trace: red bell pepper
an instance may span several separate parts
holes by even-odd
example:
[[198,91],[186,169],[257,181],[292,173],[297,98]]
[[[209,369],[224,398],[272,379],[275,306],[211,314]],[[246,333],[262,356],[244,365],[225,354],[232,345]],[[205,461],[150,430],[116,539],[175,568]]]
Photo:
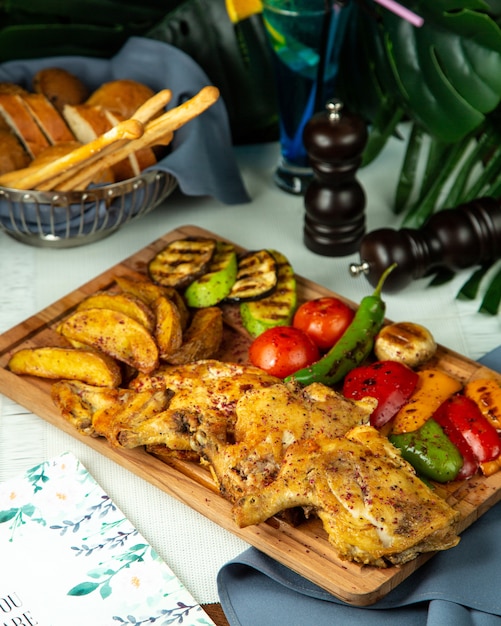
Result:
[[433,418],[442,428],[444,432],[449,439],[456,447],[460,453],[463,459],[463,464],[456,478],[458,480],[466,480],[475,474],[479,467],[479,463],[471,447],[452,420],[448,410],[449,402],[445,401],[434,414]]
[[383,360],[364,366],[357,367],[349,372],[345,377],[342,391],[345,397],[360,400],[365,397],[369,396],[377,399],[378,405],[371,415],[370,421],[372,426],[379,429],[391,420],[412,395],[418,381],[418,375],[407,366],[397,361]]
[[[496,430],[482,414],[475,402],[466,396],[456,394],[445,401],[435,413],[433,417],[442,427],[451,440],[459,435],[467,442],[476,461],[482,463],[494,460],[501,455],[501,440]],[[462,454],[461,447],[453,441]]]

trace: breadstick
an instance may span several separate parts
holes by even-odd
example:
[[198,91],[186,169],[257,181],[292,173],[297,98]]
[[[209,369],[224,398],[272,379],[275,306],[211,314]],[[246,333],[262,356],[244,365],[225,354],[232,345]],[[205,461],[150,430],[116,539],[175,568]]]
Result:
[[57,191],[82,190],[92,181],[101,167],[108,167],[128,156],[129,154],[142,148],[157,145],[166,145],[171,141],[173,132],[195,117],[199,115],[217,101],[219,94],[218,89],[212,86],[202,88],[200,92],[189,100],[147,123],[143,135],[138,139],[131,141],[92,164],[88,164],[73,176],[57,187]]
[[0,178],[0,185],[9,185],[14,188],[26,190],[40,188],[41,184],[49,190],[52,185],[46,183],[63,174],[68,177],[74,169],[81,167],[83,163],[88,163],[100,158],[102,152],[110,146],[122,140],[131,140],[136,139],[144,133],[144,125],[133,118],[122,122],[94,140],[55,160],[41,167],[29,167],[16,172],[21,175],[16,179],[12,180],[5,175]]
[[[123,145],[94,162],[86,165],[75,172],[72,176],[56,186],[56,191],[84,191],[95,178],[98,173],[103,169],[109,168],[129,155],[131,151],[130,143],[136,144],[133,152],[151,145],[149,138],[144,136]],[[173,132],[167,132],[164,137],[159,139],[155,144],[166,146],[172,141],[173,136]]]
[[[68,169],[63,170],[62,172],[42,182],[35,187],[36,190],[41,191],[56,191],[59,185],[64,184],[65,181],[72,178],[75,174],[94,163],[100,162],[103,157],[129,142],[131,139],[120,139],[106,146],[98,153],[89,154],[89,156],[80,163]],[[82,144],[85,146],[90,144]]]
[[165,108],[172,98],[172,91],[165,89],[158,92],[137,109],[132,117],[143,124],[147,123]]

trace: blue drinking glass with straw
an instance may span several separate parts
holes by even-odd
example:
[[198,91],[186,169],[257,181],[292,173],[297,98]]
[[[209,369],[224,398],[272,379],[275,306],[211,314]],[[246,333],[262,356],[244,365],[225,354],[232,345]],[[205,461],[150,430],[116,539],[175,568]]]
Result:
[[278,100],[281,156],[274,174],[274,180],[281,189],[296,194],[303,194],[312,177],[312,173],[302,139],[303,129],[314,113],[324,108],[327,101],[334,97],[335,81],[337,72],[339,51],[347,18],[348,9],[343,3],[324,0],[263,0],[263,18],[269,41],[271,45],[276,77],[276,87]]

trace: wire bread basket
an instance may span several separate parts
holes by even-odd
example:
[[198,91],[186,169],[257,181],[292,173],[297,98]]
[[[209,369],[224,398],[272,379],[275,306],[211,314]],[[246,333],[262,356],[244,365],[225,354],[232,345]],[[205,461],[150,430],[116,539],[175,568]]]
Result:
[[111,234],[122,226],[147,214],[171,194],[177,186],[177,180],[167,172],[159,170],[150,170],[128,180],[92,188],[82,192],[57,192],[25,191],[0,187],[0,229],[19,241],[37,247],[60,248],[74,247],[94,242]]

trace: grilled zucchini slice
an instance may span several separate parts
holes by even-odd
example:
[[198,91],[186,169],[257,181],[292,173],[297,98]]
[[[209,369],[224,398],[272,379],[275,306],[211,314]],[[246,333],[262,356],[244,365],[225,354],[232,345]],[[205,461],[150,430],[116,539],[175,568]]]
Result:
[[243,326],[255,338],[267,329],[272,327],[290,324],[297,306],[297,300],[296,281],[294,271],[287,258],[281,253],[277,251],[270,251],[276,260],[278,280],[277,285],[272,294],[259,300],[240,304],[240,314]]
[[226,302],[245,302],[257,300],[267,296],[275,290],[278,280],[277,263],[273,254],[269,250],[261,249],[263,250],[253,251],[246,254],[239,259],[236,279],[229,293],[226,298]]
[[229,293],[236,279],[237,273],[237,254],[233,245],[222,241],[218,241],[216,251],[209,266],[208,271],[189,285],[184,293],[185,300],[188,306],[195,308],[211,307],[222,301]]
[[169,287],[184,288],[207,271],[216,249],[217,243],[215,239],[205,238],[189,237],[171,242],[154,257],[148,264],[148,272],[151,279],[158,284]]

